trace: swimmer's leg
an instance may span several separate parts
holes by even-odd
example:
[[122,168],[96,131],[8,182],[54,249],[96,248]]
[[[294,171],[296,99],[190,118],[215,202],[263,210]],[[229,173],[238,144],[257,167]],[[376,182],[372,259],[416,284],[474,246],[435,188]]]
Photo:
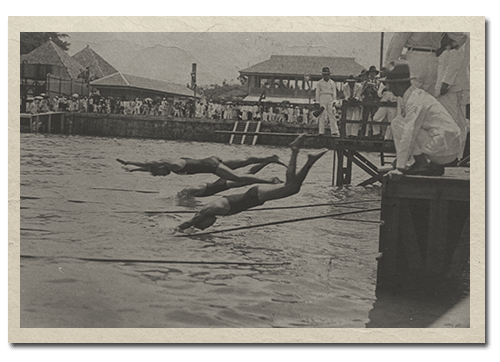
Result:
[[291,156],[286,174],[286,183],[292,182],[295,180],[296,174],[296,169],[297,157],[300,149],[302,146],[303,148],[305,135],[301,134],[289,145],[291,149]]
[[245,159],[235,160],[226,160],[222,161],[224,165],[233,170],[247,166],[253,164],[270,163],[274,163],[282,165],[286,167],[286,164],[281,161],[277,155],[274,155],[269,157],[249,157]]
[[293,182],[298,183],[301,185],[305,179],[308,173],[311,168],[324,154],[328,152],[328,149],[325,148],[315,153],[311,153],[307,155],[308,159],[304,166],[301,169],[297,174]]
[[231,170],[230,168],[225,165],[221,163],[217,168],[215,172],[216,175],[224,179],[240,183],[241,182],[248,184],[258,183],[271,184],[274,182],[272,179],[264,179],[251,175],[238,175]]

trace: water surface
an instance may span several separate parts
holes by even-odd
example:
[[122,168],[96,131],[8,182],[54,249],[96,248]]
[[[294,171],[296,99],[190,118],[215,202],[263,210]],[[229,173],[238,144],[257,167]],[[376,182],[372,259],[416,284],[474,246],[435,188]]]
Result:
[[[175,236],[174,227],[191,216],[191,212],[218,196],[194,199],[180,199],[177,195],[184,187],[217,179],[212,175],[154,177],[142,172],[126,173],[114,159],[145,160],[166,157],[202,157],[217,155],[223,159],[276,154],[288,162],[290,150],[282,147],[234,145],[153,140],[33,134],[21,134],[21,327],[351,327],[365,327],[375,300],[376,262],[379,225],[326,218],[203,236]],[[380,196],[380,187],[349,187],[339,190],[331,186],[333,152],[328,152],[312,169],[298,195],[266,203],[264,207],[362,201],[358,204],[249,212],[219,218],[212,230],[332,213],[359,210],[352,207],[378,208]],[[265,177],[277,176],[285,179],[285,168],[271,164],[258,174]],[[347,216],[351,219],[380,220],[379,212]],[[369,177],[355,167],[353,185]],[[147,214],[152,210],[183,211],[166,214]],[[305,162],[307,149],[299,155],[299,167]],[[121,259],[121,262],[99,262],[94,259]],[[223,195],[246,190],[228,190]],[[160,263],[140,263],[155,259]],[[370,157],[377,162],[375,154]]]

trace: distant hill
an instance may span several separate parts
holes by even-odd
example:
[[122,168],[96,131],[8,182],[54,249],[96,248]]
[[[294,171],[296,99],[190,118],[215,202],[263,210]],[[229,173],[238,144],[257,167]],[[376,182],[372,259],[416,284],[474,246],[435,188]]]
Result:
[[[197,63],[197,85],[221,84],[225,79],[227,84],[238,84],[237,78],[240,70],[269,59],[271,55],[304,55],[346,57],[355,57],[357,62],[367,68],[371,65],[379,66],[380,50],[380,33],[247,33],[243,32],[221,33],[210,32],[196,33],[85,33],[68,33],[70,46],[69,54],[73,55],[88,45],[119,71],[139,76],[156,78],[160,80],[182,84],[190,83],[191,62]],[[384,47],[386,49],[392,35],[386,33]]]

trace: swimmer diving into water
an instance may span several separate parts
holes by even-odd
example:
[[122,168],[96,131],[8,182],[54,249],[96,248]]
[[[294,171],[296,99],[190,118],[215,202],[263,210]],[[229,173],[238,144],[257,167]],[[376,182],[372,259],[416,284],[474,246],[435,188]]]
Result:
[[[246,186],[255,183],[253,182],[241,182],[232,181],[220,178],[214,182],[210,183],[204,183],[197,186],[192,187],[188,187],[179,192],[179,196],[205,197],[214,195],[220,192],[234,188]],[[255,174],[268,165],[273,162],[264,162],[252,166],[248,172],[248,174]],[[271,178],[274,184],[283,183],[278,177]]]
[[126,170],[130,172],[138,171],[149,172],[155,176],[164,176],[168,175],[172,172],[181,175],[190,174],[211,173],[216,175],[223,179],[241,183],[253,184],[254,183],[265,183],[269,184],[276,183],[276,178],[264,179],[251,175],[238,175],[232,170],[253,164],[268,163],[274,163],[286,166],[283,162],[282,163],[277,155],[268,157],[250,157],[245,159],[224,161],[217,157],[213,156],[208,158],[202,159],[182,158],[173,160],[167,159],[142,163],[140,162],[134,162],[117,159],[117,161],[126,166],[130,165],[134,166],[138,166],[138,168]]
[[178,229],[183,230],[193,227],[203,230],[214,224],[218,215],[233,215],[256,206],[262,205],[267,201],[289,197],[299,192],[303,182],[309,171],[315,162],[319,160],[328,150],[324,149],[314,154],[308,154],[308,159],[306,163],[298,173],[296,173],[296,167],[297,157],[300,149],[304,143],[304,134],[300,134],[290,145],[291,151],[291,159],[286,174],[286,181],[284,184],[266,185],[260,185],[252,187],[245,193],[236,194],[222,197],[207,204],[191,219],[178,226]]

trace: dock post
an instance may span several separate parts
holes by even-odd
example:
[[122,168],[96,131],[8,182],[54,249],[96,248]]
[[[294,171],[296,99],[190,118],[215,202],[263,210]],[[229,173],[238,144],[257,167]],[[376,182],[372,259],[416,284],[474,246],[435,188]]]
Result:
[[39,116],[37,113],[36,117],[35,126],[35,133],[38,133],[39,125]]
[[33,119],[32,115],[30,115],[29,120],[30,133],[33,133]]
[[449,202],[447,200],[439,199],[433,199],[430,204],[429,228],[427,252],[428,255],[426,269],[427,273],[432,274],[440,274],[443,270],[445,266],[445,261],[444,259],[446,255],[445,251],[447,242],[448,214],[448,206]]
[[61,114],[60,127],[60,133],[63,134],[64,128],[64,113]]
[[332,175],[332,186],[335,186],[335,182],[336,164],[336,151],[335,144],[334,142],[333,154],[333,158]]
[[344,154],[344,150],[341,148],[336,150],[337,157],[338,161],[337,168],[337,175],[336,186],[338,187],[342,187],[343,185],[343,172]]
[[48,120],[48,133],[52,133],[51,130],[51,115],[53,114],[49,113]]
[[382,253],[378,263],[377,282],[377,289],[390,289],[395,292],[412,293],[431,293],[435,295],[446,293],[460,287],[460,280],[470,254],[470,174],[460,167],[446,168],[445,176],[406,176],[397,181],[384,178],[382,185],[382,202],[381,219],[383,223],[380,228],[379,251]]

